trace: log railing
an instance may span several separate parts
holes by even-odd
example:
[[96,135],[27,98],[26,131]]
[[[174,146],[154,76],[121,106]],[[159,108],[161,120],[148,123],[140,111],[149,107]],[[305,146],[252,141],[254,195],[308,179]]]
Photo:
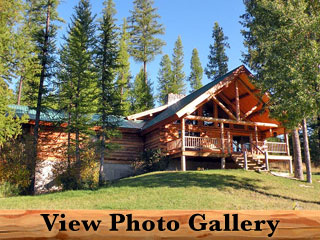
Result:
[[191,149],[212,149],[210,150],[216,149],[220,149],[221,147],[221,143],[220,139],[216,138],[200,137],[185,136],[185,147]]
[[266,143],[267,145],[267,149],[269,153],[283,154],[287,154],[287,145],[286,143],[278,142],[268,142]]
[[179,139],[174,140],[167,143],[167,150],[170,151],[178,149],[181,149],[182,145],[182,141],[180,137]]

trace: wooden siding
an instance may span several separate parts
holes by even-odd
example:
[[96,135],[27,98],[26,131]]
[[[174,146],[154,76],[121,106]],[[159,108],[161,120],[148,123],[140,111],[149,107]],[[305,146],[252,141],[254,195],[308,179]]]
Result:
[[122,137],[118,138],[113,141],[114,143],[118,144],[118,148],[113,151],[113,152],[106,156],[106,162],[114,163],[118,162],[119,163],[130,163],[134,160],[138,159],[143,151],[143,139],[138,133],[134,132],[129,132],[122,130]]

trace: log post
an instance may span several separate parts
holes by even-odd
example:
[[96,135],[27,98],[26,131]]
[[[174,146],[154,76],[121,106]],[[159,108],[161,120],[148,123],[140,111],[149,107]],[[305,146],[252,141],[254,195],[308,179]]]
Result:
[[236,100],[235,98],[236,102],[236,120],[239,121],[240,119],[240,108],[239,95],[238,82],[236,79],[235,84],[235,92]]
[[290,159],[289,162],[289,170],[290,174],[293,174],[293,168],[292,163],[292,159]]
[[254,154],[253,147],[253,138],[252,140],[253,137],[251,133],[249,138],[250,140],[250,146],[251,154],[253,155]]
[[186,158],[184,154],[185,150],[185,120],[183,117],[181,120],[181,135],[182,139],[181,150],[181,169],[182,171],[186,171]]
[[228,149],[227,147],[228,151],[229,156],[231,153],[231,140],[230,131],[228,131],[227,134],[227,139]]
[[288,134],[286,131],[284,135],[286,146],[286,151],[288,156],[290,156],[290,152],[289,141]]
[[247,152],[245,149],[244,154],[244,169],[247,170],[248,170],[248,163]]
[[[221,144],[222,154],[225,154],[225,150],[224,137],[224,123],[220,123],[221,135]],[[222,157],[221,160],[221,169],[224,169],[225,167],[225,157]]]
[[[214,118],[218,118],[218,106],[216,102],[214,101],[213,100],[214,110]],[[217,128],[218,126],[218,122],[216,123],[214,123]]]
[[268,152],[266,149],[265,154],[265,160],[266,166],[266,170],[269,171],[269,165],[268,156]]
[[258,132],[257,125],[255,125],[254,128],[255,134],[255,138],[256,146],[259,147],[258,142]]

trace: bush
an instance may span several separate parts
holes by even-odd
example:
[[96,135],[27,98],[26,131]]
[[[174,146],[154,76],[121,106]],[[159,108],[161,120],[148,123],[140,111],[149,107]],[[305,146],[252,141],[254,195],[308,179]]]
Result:
[[30,157],[31,152],[28,148],[29,144],[24,140],[20,139],[5,143],[2,148],[0,154],[0,184],[4,192],[8,190],[13,189],[14,194],[18,194],[27,193],[30,185],[30,178],[31,174],[29,169],[31,156]]
[[143,172],[162,171],[166,169],[168,166],[169,161],[169,157],[164,154],[161,150],[162,149],[145,149],[141,155],[141,158],[134,161],[133,166],[137,173]]
[[57,180],[58,184],[62,186],[63,190],[89,189],[92,190],[97,189],[99,185],[99,164],[96,160],[96,156],[95,151],[91,148],[87,146],[86,150],[81,152],[81,158],[80,171],[78,165],[73,161],[69,167],[66,163],[60,165],[59,169],[55,169],[55,175],[58,175]]
[[8,182],[2,182],[0,185],[0,197],[8,197],[15,196],[19,195],[21,191],[19,187],[16,185],[12,184]]

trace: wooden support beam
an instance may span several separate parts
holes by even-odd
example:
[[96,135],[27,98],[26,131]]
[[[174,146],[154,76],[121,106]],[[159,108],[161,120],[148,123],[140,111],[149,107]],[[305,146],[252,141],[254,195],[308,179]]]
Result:
[[[218,106],[216,102],[214,101],[213,100],[214,110],[214,118],[218,118]],[[218,127],[218,123],[215,123],[215,127]]]
[[[219,94],[219,97],[227,104],[231,106],[235,113],[236,111],[236,105],[229,100],[223,93],[223,92]],[[240,118],[244,118],[243,115],[244,115],[242,111],[241,110],[240,108]]]
[[290,159],[289,162],[289,173],[292,174],[293,174],[293,168],[292,163],[292,159]]
[[222,157],[221,160],[221,169],[225,169],[226,160],[225,157]]
[[257,125],[254,126],[255,138],[256,145],[258,148],[258,130]]
[[186,171],[186,156],[184,155],[185,147],[185,120],[183,117],[181,120],[181,136],[182,140],[181,149],[182,153],[181,158],[181,169],[182,171]]
[[264,104],[264,101],[258,96],[253,92],[255,90],[250,89],[239,77],[238,80],[241,84],[251,96],[252,96],[259,102],[263,104]]
[[181,120],[181,136],[182,140],[181,149],[183,153],[185,150],[185,120],[183,117]]
[[290,156],[290,152],[289,141],[288,134],[285,130],[285,132],[284,136],[286,145],[287,155]]
[[231,111],[230,111],[219,101],[218,100],[216,97],[217,96],[212,96],[213,100],[227,113],[230,117],[236,120],[236,118],[232,113]]
[[181,171],[186,171],[186,157],[187,156],[183,155],[181,157]]
[[200,120],[204,121],[211,122],[225,123],[242,125],[253,126],[258,127],[256,126],[266,127],[270,127],[275,128],[279,127],[278,124],[270,123],[256,122],[238,121],[230,119],[223,119],[208,117],[203,117],[190,115],[185,117],[185,118],[191,120]]
[[224,122],[220,123],[221,137],[221,145],[222,153],[225,153],[225,149],[224,138],[224,123],[222,123]]
[[228,131],[227,134],[227,140],[228,148],[227,146],[228,152],[229,156],[231,153],[231,148],[232,144],[231,146],[231,140],[230,131]]
[[269,162],[268,155],[268,151],[265,151],[265,158],[266,170],[269,171]]
[[235,88],[236,104],[236,118],[238,122],[240,119],[240,107],[239,94],[238,81],[236,78],[235,83]]
[[244,154],[244,169],[247,170],[248,170],[248,161],[247,156],[247,152],[245,149]]
[[247,112],[244,114],[243,118],[247,118],[248,117],[256,110],[257,110],[260,104],[260,102],[253,107]]

